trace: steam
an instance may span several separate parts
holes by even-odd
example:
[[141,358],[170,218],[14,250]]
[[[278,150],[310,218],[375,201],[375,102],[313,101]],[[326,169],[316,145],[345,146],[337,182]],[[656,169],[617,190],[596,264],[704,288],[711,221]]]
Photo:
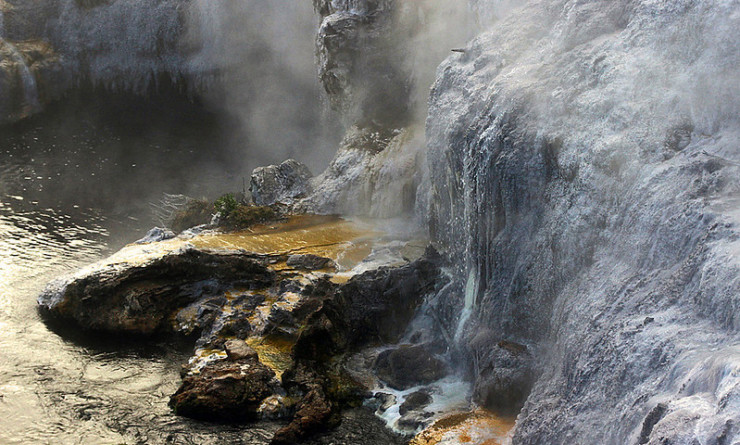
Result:
[[189,7],[186,32],[182,43],[194,54],[189,60],[192,71],[202,73],[212,72],[216,78],[204,98],[210,107],[223,111],[235,120],[230,148],[244,154],[244,165],[247,170],[262,165],[278,163],[288,158],[295,158],[305,163],[314,171],[322,169],[336,149],[338,126],[330,120],[322,101],[322,94],[316,77],[315,42],[317,20],[310,2],[295,0],[280,2],[264,0],[237,1],[229,0],[195,0]]

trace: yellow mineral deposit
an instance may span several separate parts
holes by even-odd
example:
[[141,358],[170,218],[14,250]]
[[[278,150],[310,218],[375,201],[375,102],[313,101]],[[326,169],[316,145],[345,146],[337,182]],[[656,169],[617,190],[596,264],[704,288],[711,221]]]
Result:
[[249,337],[246,341],[249,346],[256,351],[259,357],[259,361],[270,368],[274,371],[279,380],[285,371],[292,365],[291,350],[295,341],[277,336],[267,336],[265,337]]
[[410,441],[408,445],[454,445],[459,444],[482,445],[499,445],[503,444],[514,425],[515,418],[500,417],[486,410],[477,409],[473,411],[450,414],[438,420],[432,425],[420,433]]
[[353,222],[334,216],[301,215],[290,217],[287,221],[266,225],[257,226],[248,231],[205,234],[189,241],[196,247],[209,249],[244,250],[261,254],[283,255],[302,254],[312,254],[333,259],[342,270],[350,269],[367,257],[372,248],[373,242],[380,234],[370,227],[357,222]]

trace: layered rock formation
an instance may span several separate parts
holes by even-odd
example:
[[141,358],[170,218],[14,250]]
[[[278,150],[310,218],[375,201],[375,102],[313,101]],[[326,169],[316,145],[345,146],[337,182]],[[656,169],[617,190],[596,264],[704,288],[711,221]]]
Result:
[[[484,33],[439,68],[427,121],[430,225],[435,238],[457,259],[459,292],[447,294],[439,318],[469,352],[481,403],[496,406],[485,394],[510,365],[511,358],[482,350],[477,335],[486,328],[491,350],[503,338],[527,344],[536,361],[537,378],[517,422],[514,444],[733,443],[739,439],[740,393],[738,342],[740,293],[738,231],[739,102],[739,2],[571,1],[533,1]],[[457,317],[448,317],[450,307],[457,307]]]

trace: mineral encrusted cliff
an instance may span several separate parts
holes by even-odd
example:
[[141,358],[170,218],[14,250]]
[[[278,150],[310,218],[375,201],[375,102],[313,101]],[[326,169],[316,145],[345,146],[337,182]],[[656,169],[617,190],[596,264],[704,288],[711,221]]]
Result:
[[481,349],[475,337],[486,328],[491,339],[510,338],[532,347],[539,376],[517,421],[514,444],[731,443],[737,439],[740,393],[738,343],[740,288],[738,249],[738,123],[740,44],[733,30],[740,26],[737,2],[533,1],[470,43],[462,53],[451,55],[438,71],[427,122],[430,224],[435,238],[457,258],[460,293],[451,293],[441,308],[457,307],[460,317],[448,319],[449,328],[468,351],[479,389],[491,386],[489,369],[507,368],[500,355]]

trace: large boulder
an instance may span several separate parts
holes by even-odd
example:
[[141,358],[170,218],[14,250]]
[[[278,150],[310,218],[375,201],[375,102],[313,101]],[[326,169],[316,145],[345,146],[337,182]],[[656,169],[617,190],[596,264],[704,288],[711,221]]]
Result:
[[266,206],[281,202],[288,202],[304,196],[310,192],[310,184],[309,180],[312,176],[310,170],[303,164],[293,159],[289,159],[280,164],[255,168],[251,176],[250,191],[255,204],[259,206]]
[[258,361],[256,355],[245,348],[240,348],[230,345],[230,360],[221,360],[207,366],[198,373],[186,376],[177,392],[171,398],[169,404],[178,415],[204,420],[241,422],[257,420],[260,416],[259,409],[262,401],[273,394],[276,386],[275,373],[269,368]]
[[380,353],[374,366],[379,378],[393,388],[399,390],[404,390],[415,386],[429,384],[446,376],[448,372],[447,367],[444,362],[437,358],[422,346],[404,345],[396,349],[390,349]]
[[496,341],[494,333],[489,330],[482,330],[470,341],[469,346],[473,354],[477,359],[477,376],[473,391],[473,400],[478,404],[494,412],[504,415],[514,415],[519,412],[531,390],[536,376],[533,357],[526,346],[507,340]]
[[[117,262],[115,255],[106,263],[94,266],[69,279],[52,283],[38,299],[41,311],[54,317],[73,321],[83,328],[118,333],[141,334],[152,334],[170,328],[168,322],[179,310],[208,294],[217,294],[232,286],[263,287],[272,284],[275,279],[275,272],[269,269],[259,257],[241,252],[215,252],[188,247],[180,249],[141,263],[134,262]],[[127,247],[129,253],[140,252],[144,254],[147,244]]]

